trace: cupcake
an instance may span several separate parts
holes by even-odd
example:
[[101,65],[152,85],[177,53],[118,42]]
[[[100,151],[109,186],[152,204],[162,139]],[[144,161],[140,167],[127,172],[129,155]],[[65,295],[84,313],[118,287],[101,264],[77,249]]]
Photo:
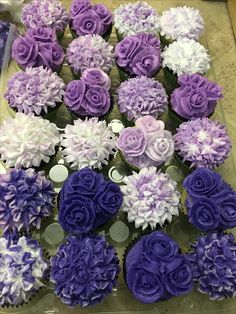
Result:
[[64,101],[67,107],[74,115],[81,118],[90,117],[97,117],[101,118],[108,114],[108,112],[112,110],[112,100],[109,91],[111,81],[108,75],[100,69],[88,69],[83,72],[80,80],[70,81],[66,88],[65,97]]
[[5,49],[8,37],[10,26],[10,24],[9,23],[1,22],[0,20],[0,73],[1,71],[4,57]]
[[0,292],[1,290],[0,304],[2,307],[7,306],[18,306],[29,302],[32,297],[37,293],[39,289],[45,286],[44,282],[47,277],[48,264],[43,256],[43,251],[38,241],[23,236],[19,238],[7,237],[8,238],[2,237],[0,239],[1,265],[0,272],[1,279]]
[[171,105],[170,109],[170,113],[175,119],[179,123],[189,120],[197,118],[210,117],[214,112],[218,100],[223,97],[222,92],[222,88],[215,83],[208,80],[208,79],[197,74],[183,74],[178,77],[178,81],[179,87],[175,89],[171,95],[170,103]]
[[117,91],[117,101],[118,107],[120,112],[126,116],[129,121],[135,120],[138,118],[148,115],[158,118],[161,115],[167,110],[168,101],[166,92],[162,84],[152,78],[149,78],[145,76],[140,76],[142,77],[131,78],[126,81],[122,82],[120,86]]
[[16,113],[15,118],[9,118],[3,121],[2,125],[0,127],[1,140],[0,153],[1,157],[6,163],[8,167],[14,167],[18,168],[21,167],[26,168],[35,167],[39,167],[42,162],[48,163],[50,159],[56,152],[56,148],[59,144],[60,140],[60,134],[55,124],[49,122],[48,120],[33,116],[28,116],[22,113]]
[[47,113],[61,104],[63,100],[64,91],[65,87],[64,81],[55,73],[53,73],[51,69],[43,68],[43,66],[35,68],[30,67],[23,71],[17,73],[8,81],[8,85],[7,90],[4,96],[8,102],[10,107],[14,110],[26,114],[43,115]]
[[211,170],[204,168],[198,168],[191,174],[186,177],[183,183],[183,185],[187,193],[186,204],[188,214],[189,222],[193,224],[198,229],[205,232],[218,229],[222,230],[236,227],[236,193],[223,179],[220,174],[216,173]]
[[59,246],[56,254],[51,260],[51,280],[54,285],[54,291],[57,296],[60,297],[61,301],[70,307],[75,307],[78,305],[82,307],[90,306],[98,304],[102,302],[106,296],[112,293],[112,289],[116,286],[116,280],[120,271],[119,260],[116,254],[114,247],[108,244],[103,236],[88,234],[86,235],[72,235],[68,236],[65,242]]
[[218,121],[213,121],[207,118],[197,119],[182,123],[177,130],[177,132],[174,136],[175,148],[177,155],[185,165],[191,168],[206,168],[213,169],[224,163],[225,160],[229,155],[231,148],[231,141],[229,137],[226,132],[226,127]]
[[142,237],[130,245],[124,259],[124,272],[125,280],[129,290],[137,300],[143,303],[153,303],[168,300],[173,297],[177,297],[191,292],[193,288],[193,278],[190,266],[190,264],[185,256],[180,253],[180,249],[177,243],[165,233],[160,231],[155,231]]
[[140,1],[133,3],[121,4],[114,12],[114,25],[116,29],[118,41],[122,40],[126,36],[130,36],[142,32],[152,33],[157,34],[159,31],[159,26],[160,20],[158,15],[156,11],[149,5],[146,2]]
[[161,55],[160,40],[154,34],[150,34],[142,32],[136,35],[127,36],[120,42],[116,45],[115,50],[116,61],[120,74],[121,80],[125,80],[130,77],[141,76],[153,77],[158,71],[161,65]]
[[75,39],[70,43],[68,47],[66,56],[69,66],[76,78],[82,74],[86,69],[93,68],[99,68],[108,74],[110,72],[115,64],[115,57],[113,51],[113,46],[108,43],[99,35],[93,35],[89,34]]
[[59,38],[63,36],[64,32],[69,21],[69,15],[65,8],[62,5],[60,1],[56,0],[50,1],[52,0],[34,0],[30,2],[32,3],[25,4],[22,10],[21,16],[21,20],[26,29],[34,29],[38,27],[50,27],[55,30]]
[[204,294],[207,294],[210,300],[221,300],[235,297],[236,293],[236,270],[235,266],[236,260],[236,242],[233,234],[228,234],[221,232],[212,232],[206,235],[202,235],[197,238],[196,243],[192,244],[192,252],[186,255],[191,264],[194,281],[197,283],[199,291]]
[[167,162],[171,160],[174,152],[174,141],[171,133],[164,129],[165,126],[163,121],[157,120],[151,116],[144,116],[146,117],[138,118],[135,122],[135,126],[126,128],[122,130],[118,139],[117,143],[117,147],[119,148],[121,156],[129,165],[136,170],[145,167],[152,167],[150,166],[158,167]]
[[177,183],[169,178],[168,174],[157,172],[155,167],[148,168],[142,168],[138,174],[134,172],[131,176],[127,176],[123,179],[124,185],[120,187],[123,194],[123,200],[122,211],[127,212],[127,217],[129,222],[134,222],[136,228],[142,228],[142,231],[148,227],[155,229],[159,224],[161,228],[166,224],[172,221],[173,216],[178,216],[179,212],[180,198],[181,194],[177,189]]
[[115,216],[122,205],[123,197],[119,186],[111,181],[106,180],[102,174],[98,174],[93,170],[89,168],[83,168],[82,170],[74,172],[73,174],[68,177],[63,186],[59,196],[59,223],[67,233],[85,233],[98,228],[102,226]]
[[94,117],[94,118],[82,120],[80,119],[75,120],[73,125],[68,125],[66,126],[64,134],[62,134],[62,139],[61,143],[62,147],[62,153],[66,160],[69,164],[72,169],[77,170],[87,167],[95,169],[102,169],[102,166],[108,164],[111,157],[115,154],[116,150],[116,138],[115,134],[111,131],[111,126],[107,126],[106,121],[98,121],[98,118]]
[[201,35],[203,31],[204,27],[204,22],[202,17],[200,14],[199,10],[191,7],[184,6],[182,7],[175,7],[163,12],[160,18],[160,32],[161,38],[164,44],[168,44],[180,38],[186,38],[193,39],[197,41]]
[[17,63],[24,70],[28,67],[36,67],[43,66],[52,69],[52,71],[60,71],[63,63],[64,57],[64,52],[62,48],[58,43],[56,38],[55,31],[50,28],[45,28],[40,26],[33,29],[29,29],[25,34],[25,35],[14,40],[12,48],[12,57]]
[[70,16],[71,18],[70,27],[73,37],[77,37],[89,34],[97,34],[103,37],[107,42],[109,38],[112,31],[112,26],[113,18],[112,14],[109,10],[104,4],[100,4],[92,5],[90,0],[73,0],[70,9]]

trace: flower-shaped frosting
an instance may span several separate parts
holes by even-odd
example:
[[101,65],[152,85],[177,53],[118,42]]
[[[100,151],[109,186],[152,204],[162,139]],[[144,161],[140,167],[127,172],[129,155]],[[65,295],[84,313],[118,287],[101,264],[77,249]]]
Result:
[[227,229],[236,227],[236,193],[223,179],[220,174],[216,173],[211,170],[203,168],[198,168],[191,174],[186,177],[183,183],[183,185],[187,192],[186,207],[187,205],[189,221],[196,227],[202,231],[207,231],[219,229]]
[[42,67],[34,68],[26,68],[25,72],[23,71],[16,73],[8,82],[8,87],[6,92],[4,96],[7,100],[11,108],[23,113],[28,114],[32,114],[39,115],[48,112],[48,109],[56,107],[57,104],[62,102],[64,93],[65,85],[62,79],[55,73],[51,69],[47,69]]
[[231,148],[231,142],[229,137],[226,132],[226,127],[218,121],[213,121],[207,118],[197,119],[182,123],[174,136],[175,144],[175,148],[177,152],[183,159],[183,161],[187,161],[191,163],[190,167],[203,168],[207,168],[211,169],[215,168],[224,162],[229,155]]
[[159,25],[160,19],[156,11],[149,5],[145,2],[139,1],[135,3],[129,3],[120,5],[114,12],[114,25],[117,30],[123,37],[136,34],[140,32],[146,32],[153,33],[157,34],[159,30]]
[[57,31],[64,31],[66,27],[69,22],[69,14],[66,10],[62,5],[60,1],[56,0],[50,1],[52,0],[33,0],[30,4],[25,4],[22,10],[21,16],[21,20],[24,25],[27,29],[33,29],[39,26],[46,27],[50,27]]
[[142,227],[143,230],[150,226],[153,230],[158,223],[162,227],[166,221],[171,222],[173,216],[177,216],[178,213],[180,194],[177,190],[177,183],[170,179],[168,175],[160,172],[156,172],[156,167],[151,167],[149,168],[142,168],[138,174],[134,173],[130,176],[125,177],[123,181],[125,185],[121,187],[123,195],[123,201],[122,210],[127,213],[129,223],[130,222],[135,222],[135,227],[137,228]]
[[171,8],[168,10],[163,12],[160,18],[160,34],[168,39],[175,40],[179,38],[187,38],[191,39],[198,40],[203,31],[204,27],[204,22],[202,17],[198,9],[193,8],[184,6],[185,7],[179,7]]
[[235,297],[236,293],[236,242],[233,234],[229,234],[218,232],[211,232],[210,234],[199,236],[195,244],[192,244],[192,253],[187,254],[186,256],[190,262],[192,267],[193,278],[198,284],[198,290],[203,293],[208,295],[211,300],[222,300],[228,298]]
[[148,115],[153,116],[157,118],[166,111],[168,102],[166,92],[162,84],[155,80],[144,76],[139,77],[131,78],[129,80],[122,82],[120,86],[117,91],[118,99],[118,103],[119,111],[127,115],[128,120],[134,120],[143,116]]
[[210,68],[210,63],[211,59],[207,51],[201,44],[197,42],[192,39],[184,38],[180,38],[172,43],[163,50],[162,56],[163,60],[162,65],[170,69],[175,74],[179,75],[187,73],[191,74],[196,73],[201,74],[205,74]]
[[109,160],[110,156],[115,154],[116,148],[116,139],[115,135],[112,131],[110,126],[107,126],[106,121],[98,121],[98,118],[94,118],[83,120],[79,119],[74,121],[74,125],[67,125],[65,129],[65,133],[62,135],[63,137],[61,144],[64,148],[62,152],[66,160],[70,165],[72,169],[81,169],[85,167],[96,168],[101,169],[103,165],[107,165]]
[[60,143],[60,134],[55,125],[47,120],[34,116],[28,116],[22,113],[16,113],[15,118],[9,118],[4,120],[0,128],[1,139],[0,154],[3,160],[5,160],[9,167],[23,167],[27,168],[32,167],[38,167],[42,161],[49,162],[51,156],[55,155],[55,147]]
[[48,265],[43,256],[43,251],[38,242],[30,238],[22,237],[15,239],[11,237],[0,237],[0,276],[1,280],[0,289],[0,305],[4,306],[8,305],[12,305],[16,306],[28,302],[33,295],[44,285],[43,281],[46,277],[46,272],[48,268]]
[[55,256],[51,260],[51,281],[55,284],[54,292],[61,298],[62,302],[71,307],[79,305],[83,307],[94,305],[100,303],[107,295],[111,293],[114,286],[116,286],[116,279],[120,271],[119,260],[113,247],[107,243],[104,237],[100,235],[95,235],[89,234],[80,236],[72,235],[66,238],[66,242],[60,245]]
[[67,60],[69,65],[75,74],[80,74],[85,70],[89,68],[99,68],[106,72],[110,72],[115,63],[115,57],[113,51],[113,46],[108,43],[99,35],[86,35],[75,39],[71,42],[67,49]]
[[167,300],[173,297],[189,293],[193,287],[193,279],[189,262],[183,254],[181,254],[178,244],[164,232],[156,231],[144,236],[139,240],[129,249],[124,262],[126,282],[129,289],[136,299],[144,303],[152,303]]
[[173,92],[170,99],[172,109],[180,116],[186,119],[199,118],[206,117],[213,113],[215,109],[218,100],[223,97],[222,92],[222,88],[215,83],[208,80],[208,79],[197,74],[184,74],[179,76],[178,81],[180,87],[176,88]]
[[5,48],[9,32],[10,24],[5,22],[1,22],[0,20],[0,72],[1,70],[4,56]]

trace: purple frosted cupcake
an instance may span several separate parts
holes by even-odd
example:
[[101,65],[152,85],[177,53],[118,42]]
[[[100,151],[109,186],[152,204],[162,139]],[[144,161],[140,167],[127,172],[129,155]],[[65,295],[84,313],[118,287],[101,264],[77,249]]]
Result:
[[177,132],[174,136],[176,154],[180,157],[182,162],[187,166],[191,168],[206,168],[213,169],[224,163],[225,160],[229,155],[231,148],[231,141],[229,137],[226,132],[226,127],[218,121],[213,121],[207,118],[197,119],[182,123],[177,130]]
[[103,236],[99,235],[88,234],[79,236],[73,235],[68,236],[65,242],[60,245],[55,256],[51,260],[51,281],[54,285],[54,291],[57,296],[60,297],[61,301],[72,308],[78,306],[85,307],[95,305],[101,303],[107,295],[111,294],[113,289],[116,285],[118,275],[120,271],[119,260],[116,254],[114,247],[108,244]]
[[178,244],[164,232],[155,231],[147,235],[143,236],[135,242],[130,245],[124,259],[124,277],[129,290],[137,300],[143,303],[153,303],[168,300],[172,298],[187,294],[191,292],[193,288],[193,276],[189,261],[187,259],[180,251]]
[[115,50],[116,62],[121,75],[121,80],[124,80],[130,77],[140,76],[144,76],[153,77],[158,71],[161,65],[161,54],[160,41],[155,35],[146,33],[140,33],[138,34],[125,37],[123,40],[116,45]]
[[0,20],[0,72],[1,72],[3,61],[5,50],[5,48],[9,32],[10,26],[10,24],[9,23],[1,22]]
[[112,14],[104,4],[100,4],[92,5],[90,0],[73,0],[70,9],[70,13],[71,19],[70,26],[73,37],[77,37],[89,34],[97,34],[103,37],[107,42],[112,30],[112,26],[113,18]]

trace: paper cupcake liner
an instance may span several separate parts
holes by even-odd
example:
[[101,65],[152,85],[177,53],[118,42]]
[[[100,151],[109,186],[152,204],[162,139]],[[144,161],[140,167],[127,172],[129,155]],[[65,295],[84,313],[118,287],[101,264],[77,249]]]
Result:
[[[121,113],[121,120],[123,124],[125,127],[125,128],[128,127],[133,127],[135,125],[134,120],[128,120],[127,115],[125,113]],[[118,107],[119,109],[119,106]]]
[[117,65],[118,70],[121,82],[125,81],[132,77],[135,77],[133,76],[128,72],[119,66]]
[[134,171],[138,173],[140,170],[140,168],[128,162],[125,157],[121,150],[118,150],[118,154],[120,158],[124,163],[126,167],[126,171],[129,173],[132,173]]
[[57,30],[56,33],[58,41],[58,42],[62,41],[63,38],[65,33],[65,29],[63,30]]
[[[106,32],[102,35],[101,36],[104,40],[108,42],[111,34],[112,32],[113,24],[111,24]],[[70,22],[69,26],[71,34],[72,34],[73,39],[75,39],[82,36],[83,35],[77,35],[75,30],[72,29],[72,23]]]
[[165,82],[166,84],[165,85],[167,93],[169,96],[172,92],[172,91],[178,87],[178,80],[177,75],[176,75],[168,68],[166,67],[162,70],[164,70],[164,75],[166,82]]

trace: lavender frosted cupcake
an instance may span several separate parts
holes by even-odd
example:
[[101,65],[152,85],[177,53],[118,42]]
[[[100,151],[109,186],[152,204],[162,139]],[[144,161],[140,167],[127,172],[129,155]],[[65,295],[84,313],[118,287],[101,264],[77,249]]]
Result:
[[120,42],[116,45],[115,50],[116,61],[120,74],[121,80],[125,80],[131,77],[139,76],[143,76],[153,77],[158,71],[161,65],[161,55],[160,40],[155,35],[142,32],[136,35],[127,36]]
[[70,27],[73,37],[77,37],[89,34],[97,34],[103,37],[107,42],[112,30],[112,26],[113,18],[112,14],[109,10],[104,4],[100,4],[92,5],[90,0],[73,0],[70,9],[70,16],[71,18]]
[[159,26],[160,20],[158,15],[156,11],[149,5],[146,2],[140,1],[133,3],[121,4],[114,12],[114,25],[116,29],[118,41],[121,41],[124,37],[136,34],[140,32],[144,32],[158,34],[159,30]]
[[65,85],[63,80],[55,73],[53,73],[51,69],[47,69],[42,67],[34,68],[26,68],[25,72],[22,71],[15,74],[8,82],[8,87],[6,92],[4,96],[8,102],[10,107],[14,110],[26,114],[43,115],[47,113],[61,104],[63,100]]
[[1,22],[0,20],[0,72],[1,72],[3,60],[4,56],[5,48],[9,32],[10,26],[10,24],[9,23]]
[[231,148],[231,141],[229,137],[226,132],[226,127],[218,121],[213,121],[207,118],[197,119],[182,123],[177,130],[177,133],[174,135],[175,147],[176,152],[185,166],[192,168],[206,168],[213,169],[224,163],[225,160],[229,155]]
[[163,164],[171,160],[174,152],[174,141],[171,133],[164,129],[165,126],[163,121],[157,120],[151,116],[144,116],[146,117],[138,118],[135,122],[135,127],[129,127],[122,130],[118,139],[117,143],[117,147],[119,148],[121,156],[134,170],[138,170],[144,167],[159,167]]
[[148,115],[158,118],[161,115],[167,110],[167,106],[168,102],[167,95],[165,90],[161,83],[151,78],[144,76],[140,76],[142,77],[131,78],[121,84],[117,91],[117,101],[118,107],[120,112],[126,116],[129,121],[135,120],[138,118]]
[[54,291],[57,296],[60,297],[61,301],[72,308],[78,306],[85,307],[95,305],[101,303],[108,294],[112,293],[112,289],[116,286],[116,280],[120,271],[119,260],[116,253],[115,248],[108,243],[103,236],[99,235],[88,234],[79,236],[73,235],[68,236],[65,242],[59,246],[56,254],[51,260],[51,280],[54,285]]

